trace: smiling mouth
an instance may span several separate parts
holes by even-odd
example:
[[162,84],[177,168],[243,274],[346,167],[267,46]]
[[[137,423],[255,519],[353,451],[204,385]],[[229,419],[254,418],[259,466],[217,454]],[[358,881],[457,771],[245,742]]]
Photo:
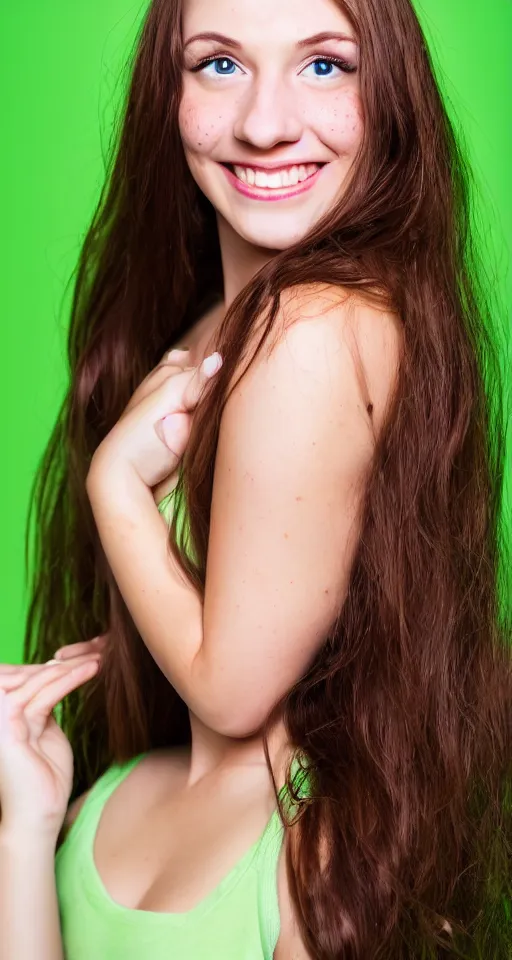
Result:
[[228,163],[222,163],[242,184],[262,189],[275,190],[291,187],[303,182],[316,174],[320,168],[324,166],[324,163],[315,163],[292,165],[276,170],[265,171],[259,168]]

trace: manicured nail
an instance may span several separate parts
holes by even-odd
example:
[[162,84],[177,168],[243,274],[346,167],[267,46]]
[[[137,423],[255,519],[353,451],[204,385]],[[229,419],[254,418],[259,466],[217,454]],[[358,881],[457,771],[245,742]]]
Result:
[[204,360],[202,364],[202,369],[205,374],[209,377],[214,375],[221,367],[223,362],[220,354],[216,352],[211,355]]

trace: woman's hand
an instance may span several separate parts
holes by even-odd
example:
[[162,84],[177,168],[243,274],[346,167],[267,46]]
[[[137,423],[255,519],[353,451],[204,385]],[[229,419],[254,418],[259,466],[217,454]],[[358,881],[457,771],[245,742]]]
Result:
[[56,842],[66,813],[73,782],[73,756],[70,744],[51,712],[63,698],[89,680],[97,673],[101,656],[101,644],[87,644],[87,652],[39,665],[14,665],[0,664],[0,804],[1,810],[0,833],[26,839],[29,835],[40,841],[47,840]]
[[184,351],[173,351],[146,378],[134,394],[119,420],[99,446],[93,457],[88,479],[99,473],[107,479],[112,470],[133,469],[146,486],[152,488],[175,471],[185,451],[190,434],[193,412],[209,379],[220,369],[222,361],[218,353],[212,354],[198,367],[189,367],[179,363],[179,359],[183,360]]

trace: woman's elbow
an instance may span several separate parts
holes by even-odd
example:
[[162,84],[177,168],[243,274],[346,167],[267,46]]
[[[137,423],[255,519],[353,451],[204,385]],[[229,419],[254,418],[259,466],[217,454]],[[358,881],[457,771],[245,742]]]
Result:
[[194,713],[211,729],[220,735],[236,739],[244,739],[257,735],[262,728],[274,704],[267,691],[266,697],[255,684],[245,685],[238,680],[232,688],[225,681],[221,686],[216,683],[212,672],[221,678],[223,673],[217,664],[214,672],[201,658],[201,651],[196,659],[192,685],[196,709],[191,705]]
[[257,735],[261,729],[271,708],[264,703],[255,704],[247,697],[240,697],[240,690],[234,696],[224,695],[218,703],[214,704],[210,699],[208,709],[204,709],[204,700],[201,712],[203,721],[213,730],[220,735],[235,739],[244,739]]

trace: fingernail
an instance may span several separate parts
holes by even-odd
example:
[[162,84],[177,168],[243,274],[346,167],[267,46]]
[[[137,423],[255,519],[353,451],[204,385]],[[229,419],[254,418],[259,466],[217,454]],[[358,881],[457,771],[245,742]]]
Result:
[[222,359],[220,354],[216,352],[211,355],[204,360],[202,364],[203,371],[207,376],[211,376],[217,372],[222,365]]
[[184,348],[173,348],[166,352],[165,357],[166,361],[171,355],[176,354],[183,354],[190,353],[190,348],[186,347],[182,347]]

